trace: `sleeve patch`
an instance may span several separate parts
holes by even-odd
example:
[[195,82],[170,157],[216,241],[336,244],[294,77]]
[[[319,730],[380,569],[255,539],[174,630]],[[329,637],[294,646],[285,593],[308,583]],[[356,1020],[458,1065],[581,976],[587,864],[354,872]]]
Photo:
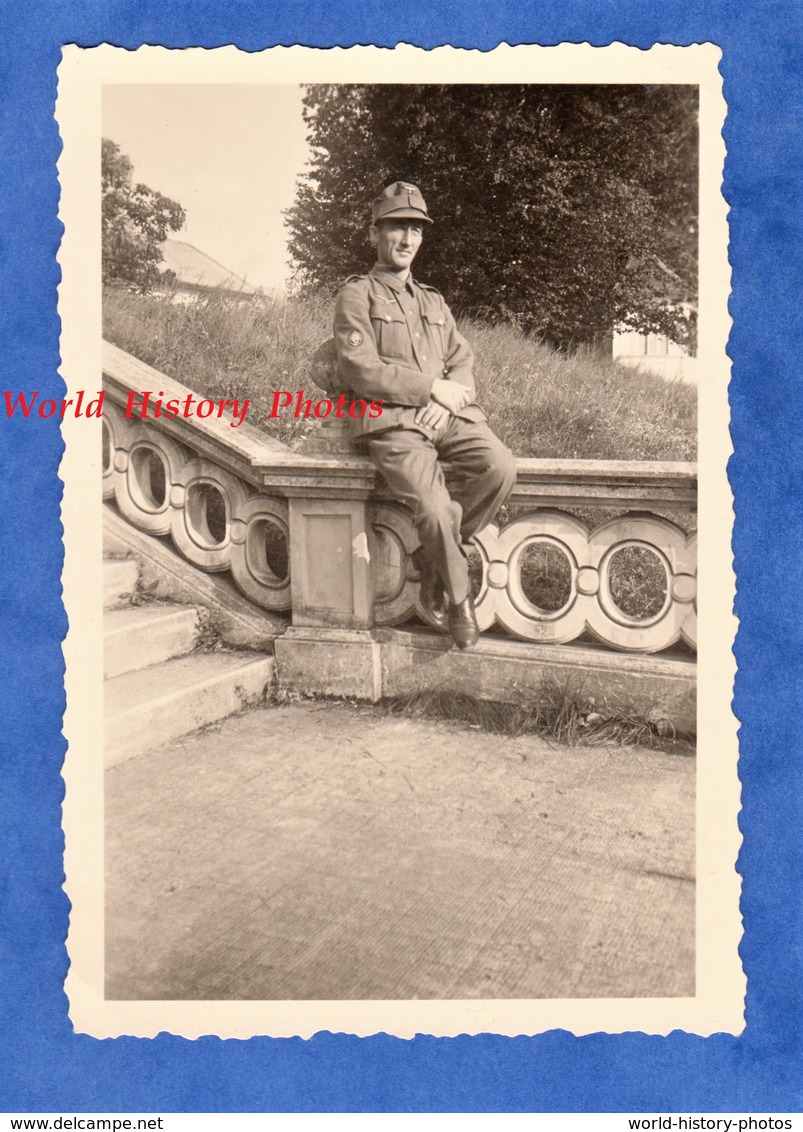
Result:
[[347,340],[349,345],[353,347],[357,347],[361,345],[363,341],[363,335],[356,329],[350,332]]

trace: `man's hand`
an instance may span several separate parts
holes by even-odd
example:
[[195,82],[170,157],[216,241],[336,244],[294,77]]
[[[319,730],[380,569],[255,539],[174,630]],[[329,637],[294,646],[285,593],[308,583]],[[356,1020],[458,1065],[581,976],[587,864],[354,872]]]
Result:
[[463,409],[472,399],[472,392],[460,382],[443,379],[434,379],[431,390],[431,398],[453,414]]
[[419,409],[415,417],[416,424],[439,431],[447,424],[452,414],[444,407],[433,400],[430,400],[427,405]]

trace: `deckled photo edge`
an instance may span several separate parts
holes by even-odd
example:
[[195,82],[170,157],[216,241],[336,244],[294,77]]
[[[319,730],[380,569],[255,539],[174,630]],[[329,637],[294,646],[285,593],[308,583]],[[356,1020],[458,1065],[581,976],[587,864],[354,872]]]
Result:
[[725,466],[731,451],[728,429],[728,311],[727,209],[722,194],[724,105],[716,46],[657,47],[645,52],[618,44],[603,49],[575,44],[552,48],[506,47],[480,54],[447,48],[426,52],[410,47],[324,51],[281,47],[251,56],[230,48],[178,52],[156,47],[129,52],[106,45],[93,49],[64,48],[56,115],[64,145],[58,168],[62,189],[60,217],[66,227],[59,256],[63,274],[58,303],[62,324],[62,375],[70,390],[97,386],[101,370],[99,185],[101,92],[105,83],[460,82],[683,82],[699,84],[701,97],[700,366],[716,377],[700,384],[700,627],[697,806],[697,995],[694,999],[356,1002],[110,1002],[103,999],[103,811],[101,710],[102,661],[100,579],[102,531],[99,485],[101,469],[100,422],[65,418],[64,495],[65,558],[64,589],[70,628],[65,644],[67,703],[64,728],[69,744],[64,772],[65,889],[72,903],[68,941],[70,1017],[77,1030],[101,1037],[128,1034],[151,1036],[164,1030],[190,1037],[309,1036],[319,1031],[449,1036],[464,1033],[536,1034],[557,1027],[577,1034],[634,1030],[663,1034],[679,1028],[693,1033],[740,1032],[743,1025],[744,978],[737,951],[741,932],[735,864],[739,846],[736,723],[730,708],[734,670],[730,534],[732,507]]

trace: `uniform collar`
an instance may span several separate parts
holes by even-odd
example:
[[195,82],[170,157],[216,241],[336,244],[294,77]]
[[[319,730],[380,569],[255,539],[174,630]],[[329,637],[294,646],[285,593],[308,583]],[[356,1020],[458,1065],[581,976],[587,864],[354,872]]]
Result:
[[411,272],[406,281],[402,282],[397,273],[385,264],[376,263],[371,269],[370,274],[381,281],[385,285],[397,292],[401,292],[406,287],[412,294],[414,281]]

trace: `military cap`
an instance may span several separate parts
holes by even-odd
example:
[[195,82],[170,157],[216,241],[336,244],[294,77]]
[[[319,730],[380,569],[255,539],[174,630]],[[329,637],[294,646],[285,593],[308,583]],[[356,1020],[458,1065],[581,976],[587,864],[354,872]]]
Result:
[[385,219],[408,218],[429,223],[433,223],[427,212],[425,201],[418,188],[414,185],[399,181],[385,187],[373,203],[372,210],[372,223]]

